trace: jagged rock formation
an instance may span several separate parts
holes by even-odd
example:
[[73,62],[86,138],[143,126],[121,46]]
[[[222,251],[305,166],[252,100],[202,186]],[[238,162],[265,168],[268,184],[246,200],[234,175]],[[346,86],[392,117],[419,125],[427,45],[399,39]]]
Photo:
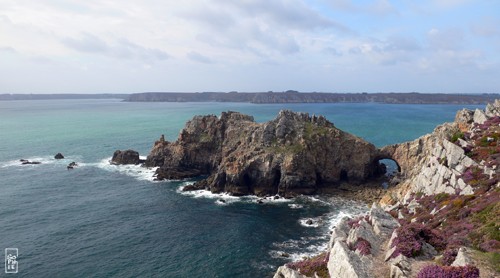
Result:
[[131,150],[127,150],[123,151],[119,150],[116,150],[113,155],[112,159],[111,160],[111,164],[117,165],[128,164],[139,164],[143,161],[140,160],[139,154],[137,151]]
[[262,124],[254,122],[253,117],[234,112],[223,112],[219,118],[215,116],[197,116],[188,122],[176,142],[167,142],[163,138],[156,142],[144,165],[149,167],[160,166],[156,173],[158,179],[179,179],[207,174],[207,178],[195,184],[192,188],[205,188],[215,192],[228,192],[234,195],[243,195],[247,194],[291,196],[297,194],[312,194],[320,187],[334,185],[342,181],[361,182],[378,174],[380,170],[378,162],[379,152],[372,144],[336,128],[322,116],[316,117],[284,110],[280,112],[276,119]]
[[[398,178],[402,181],[399,185],[383,198],[382,203],[387,204],[408,200],[410,194],[419,192],[429,195],[442,193],[474,194],[471,186],[466,184],[462,178],[463,173],[472,166],[480,166],[486,174],[493,170],[484,165],[480,165],[472,159],[467,156],[464,150],[471,147],[470,143],[453,136],[465,132],[474,132],[474,124],[482,126],[489,118],[500,115],[500,99],[487,105],[485,111],[477,109],[473,111],[465,109],[457,112],[454,123],[446,123],[437,127],[432,133],[423,136],[413,141],[387,146],[381,149],[381,155],[395,160],[401,168],[401,174]],[[457,144],[450,142],[455,140]]]

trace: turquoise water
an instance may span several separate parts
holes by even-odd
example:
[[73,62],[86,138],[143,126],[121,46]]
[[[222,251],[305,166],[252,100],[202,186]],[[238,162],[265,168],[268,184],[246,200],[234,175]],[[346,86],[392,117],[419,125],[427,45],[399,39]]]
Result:
[[[218,114],[222,111],[233,110],[253,115],[258,123],[274,118],[279,110],[286,109],[324,115],[338,127],[362,137],[379,146],[410,140],[432,131],[437,124],[453,120],[456,111],[464,107],[451,105],[324,104],[295,104],[261,105],[234,103],[129,103],[116,100],[53,100],[0,102],[0,249],[10,247],[19,248],[19,277],[125,277],[148,276],[171,277],[270,277],[277,266],[302,256],[320,252],[327,240],[328,228],[344,215],[364,211],[367,207],[337,199],[334,204],[325,203],[320,197],[257,204],[255,198],[234,198],[198,192],[191,194],[180,194],[179,188],[188,182],[151,182],[151,171],[133,166],[111,166],[106,162],[116,149],[135,149],[145,156],[162,133],[170,140],[174,140],[186,121],[198,114]],[[40,165],[19,165],[20,158],[41,161]],[[75,160],[80,166],[71,171],[66,170],[66,164]],[[310,217],[320,224],[308,228],[304,223]],[[59,162],[51,158],[59,151],[67,158]],[[282,252],[289,254],[290,258],[281,257]]]

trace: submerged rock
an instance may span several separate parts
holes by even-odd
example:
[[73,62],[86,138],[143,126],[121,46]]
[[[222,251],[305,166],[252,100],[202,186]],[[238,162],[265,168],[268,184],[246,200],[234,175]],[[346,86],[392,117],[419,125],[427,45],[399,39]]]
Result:
[[156,141],[145,163],[147,167],[160,166],[156,173],[157,179],[179,179],[205,175],[209,177],[200,181],[195,185],[215,192],[228,192],[236,196],[252,194],[260,196],[294,196],[300,194],[314,194],[319,188],[336,186],[342,182],[359,183],[379,174],[378,160],[379,152],[376,147],[360,138],[339,130],[322,116],[313,116],[303,113],[297,113],[284,110],[274,120],[261,124],[254,122],[253,117],[235,112],[223,112],[219,118],[213,115],[205,116],[196,116],[188,122],[175,143],[162,140]]
[[21,164],[24,165],[34,165],[41,164],[41,162],[37,161],[31,161],[23,159],[20,159]]

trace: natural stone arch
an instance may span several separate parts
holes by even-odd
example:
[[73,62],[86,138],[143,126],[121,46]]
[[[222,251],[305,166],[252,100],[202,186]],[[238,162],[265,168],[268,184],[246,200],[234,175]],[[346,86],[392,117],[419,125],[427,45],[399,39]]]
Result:
[[388,165],[383,162],[384,160],[388,160],[394,162],[396,166],[396,169],[398,173],[401,173],[401,167],[397,161],[395,159],[391,158],[380,158],[378,161],[378,163],[383,163],[387,166]]
[[399,162],[394,158],[386,153],[382,153],[375,157],[374,162],[375,165],[379,165],[381,160],[389,160],[393,161],[396,165],[397,171],[398,173],[402,173],[402,168]]

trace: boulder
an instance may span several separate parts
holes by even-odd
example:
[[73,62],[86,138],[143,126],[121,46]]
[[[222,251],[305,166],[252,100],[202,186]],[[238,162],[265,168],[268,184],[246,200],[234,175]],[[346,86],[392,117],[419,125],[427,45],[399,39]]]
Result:
[[467,249],[464,247],[460,247],[457,255],[451,266],[465,266],[473,263],[467,252]]
[[64,157],[61,153],[57,153],[54,157],[56,159],[64,159]]
[[389,213],[385,212],[382,208],[374,203],[369,213],[369,218],[373,227],[375,234],[380,235],[384,234],[387,235],[393,233],[394,229],[400,226],[400,225],[396,219],[392,217]]
[[371,265],[371,261],[366,259],[362,260],[359,255],[349,249],[346,243],[341,241],[336,241],[330,253],[328,265],[327,266],[329,271],[330,277],[335,278],[367,278],[372,277],[368,270]]
[[285,265],[284,266],[280,266],[274,275],[273,278],[308,278],[297,271],[290,268]]
[[473,119],[474,123],[481,124],[483,124],[487,119],[487,117],[484,111],[479,109],[476,109],[474,113]]
[[132,164],[139,164],[140,162],[139,154],[137,151],[131,150],[124,150],[126,151],[117,150],[115,151],[111,160],[111,164],[117,165]]

